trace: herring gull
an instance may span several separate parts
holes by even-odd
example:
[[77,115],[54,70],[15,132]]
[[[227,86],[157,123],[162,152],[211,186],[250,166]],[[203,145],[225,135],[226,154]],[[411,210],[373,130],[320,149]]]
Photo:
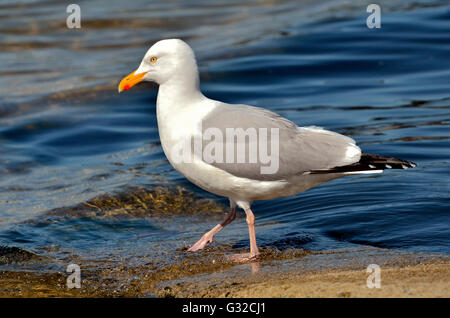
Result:
[[233,105],[210,99],[204,96],[200,90],[198,68],[193,50],[184,41],[177,39],[167,39],[155,43],[146,53],[138,69],[127,76],[121,81],[118,88],[119,92],[129,89],[141,81],[151,81],[159,84],[156,107],[158,127],[162,147],[167,158],[173,167],[198,187],[217,195],[227,197],[230,202],[230,210],[225,220],[203,235],[200,240],[190,247],[188,251],[196,251],[205,247],[220,230],[236,218],[236,205],[245,211],[250,241],[250,253],[233,255],[232,259],[238,261],[255,260],[259,254],[255,234],[255,218],[250,205],[256,200],[265,200],[291,196],[328,181],[348,175],[374,173],[379,173],[386,169],[404,169],[416,166],[413,162],[398,159],[362,153],[354,140],[346,136],[314,126],[301,127],[275,113],[265,109],[246,105]]

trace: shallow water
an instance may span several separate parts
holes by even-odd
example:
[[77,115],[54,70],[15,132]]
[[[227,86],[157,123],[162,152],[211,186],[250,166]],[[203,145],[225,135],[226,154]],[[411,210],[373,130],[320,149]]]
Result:
[[[0,245],[17,248],[50,259],[50,268],[56,260],[111,261],[132,264],[153,264],[156,268],[190,261],[184,250],[225,216],[227,200],[207,193],[191,184],[169,166],[160,146],[155,115],[156,85],[146,83],[120,95],[116,94],[118,81],[137,67],[147,48],[160,38],[179,37],[189,42],[196,52],[201,72],[202,89],[208,97],[232,103],[244,103],[272,109],[300,125],[316,125],[348,135],[357,140],[363,151],[406,159],[419,163],[416,169],[390,171],[374,176],[353,176],[333,181],[293,197],[253,204],[257,220],[257,240],[271,258],[297,257],[302,250],[319,251],[366,246],[444,254],[450,253],[449,179],[450,57],[450,5],[445,1],[378,1],[382,7],[382,29],[367,29],[365,22],[367,1],[251,1],[244,5],[237,1],[190,1],[188,6],[170,1],[132,1],[124,7],[122,1],[79,1],[82,11],[82,29],[70,30],[65,27],[65,5],[52,1],[3,2],[0,6],[1,63],[0,78]],[[248,248],[247,226],[241,213],[238,219],[219,234],[209,251],[217,254]]]

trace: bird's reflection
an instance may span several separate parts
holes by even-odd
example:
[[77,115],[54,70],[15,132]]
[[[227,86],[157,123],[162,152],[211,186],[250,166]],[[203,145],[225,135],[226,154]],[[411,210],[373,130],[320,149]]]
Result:
[[250,264],[251,266],[252,274],[255,274],[259,272],[260,268],[260,264],[258,260],[255,261]]

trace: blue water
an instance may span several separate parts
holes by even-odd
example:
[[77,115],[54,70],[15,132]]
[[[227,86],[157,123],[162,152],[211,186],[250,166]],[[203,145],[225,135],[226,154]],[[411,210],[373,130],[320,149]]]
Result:
[[[141,186],[149,190],[158,185],[171,190],[180,186],[199,199],[212,200],[226,208],[227,200],[207,193],[189,183],[169,165],[160,147],[155,114],[156,85],[144,83],[121,95],[116,94],[119,80],[136,68],[148,47],[157,40],[169,37],[181,37],[195,49],[201,73],[201,88],[208,97],[231,103],[244,103],[270,109],[301,125],[320,126],[353,137],[365,152],[407,159],[418,164],[416,169],[390,171],[374,176],[355,176],[338,179],[289,198],[255,203],[257,240],[264,247],[281,241],[294,242],[295,247],[317,250],[362,246],[450,254],[450,123],[450,6],[447,1],[379,1],[382,7],[382,28],[369,30],[366,25],[366,1],[251,1],[244,5],[237,1],[194,1],[184,5],[169,1],[137,1],[123,6],[123,1],[99,1],[79,1],[82,11],[82,29],[70,30],[65,27],[65,5],[47,1],[27,1],[20,7],[12,1],[0,5],[1,68],[0,73],[0,245],[15,246],[38,254],[58,258],[79,255],[92,259],[148,257],[157,260],[173,259],[181,248],[192,244],[224,216],[207,213],[200,215],[171,215],[166,217],[136,216],[132,212],[106,216],[94,212],[87,216],[71,209],[103,194],[132,193],[132,187]],[[248,247],[247,227],[242,216],[217,236],[217,243],[231,243],[236,249]]]

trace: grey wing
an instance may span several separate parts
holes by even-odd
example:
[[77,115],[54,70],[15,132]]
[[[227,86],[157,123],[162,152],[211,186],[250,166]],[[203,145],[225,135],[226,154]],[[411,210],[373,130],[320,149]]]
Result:
[[[212,138],[202,138],[203,154],[212,154],[208,158],[208,163],[233,175],[240,177],[257,180],[281,180],[313,170],[324,170],[354,163],[359,161],[361,152],[353,139],[318,127],[298,127],[292,122],[268,110],[251,106],[220,103],[202,122],[203,137],[207,136]],[[214,156],[221,153],[219,149],[211,146],[219,140],[218,136],[223,138],[222,152],[221,156]],[[244,138],[237,138],[238,133],[244,133]],[[254,154],[256,149],[256,161]]]

